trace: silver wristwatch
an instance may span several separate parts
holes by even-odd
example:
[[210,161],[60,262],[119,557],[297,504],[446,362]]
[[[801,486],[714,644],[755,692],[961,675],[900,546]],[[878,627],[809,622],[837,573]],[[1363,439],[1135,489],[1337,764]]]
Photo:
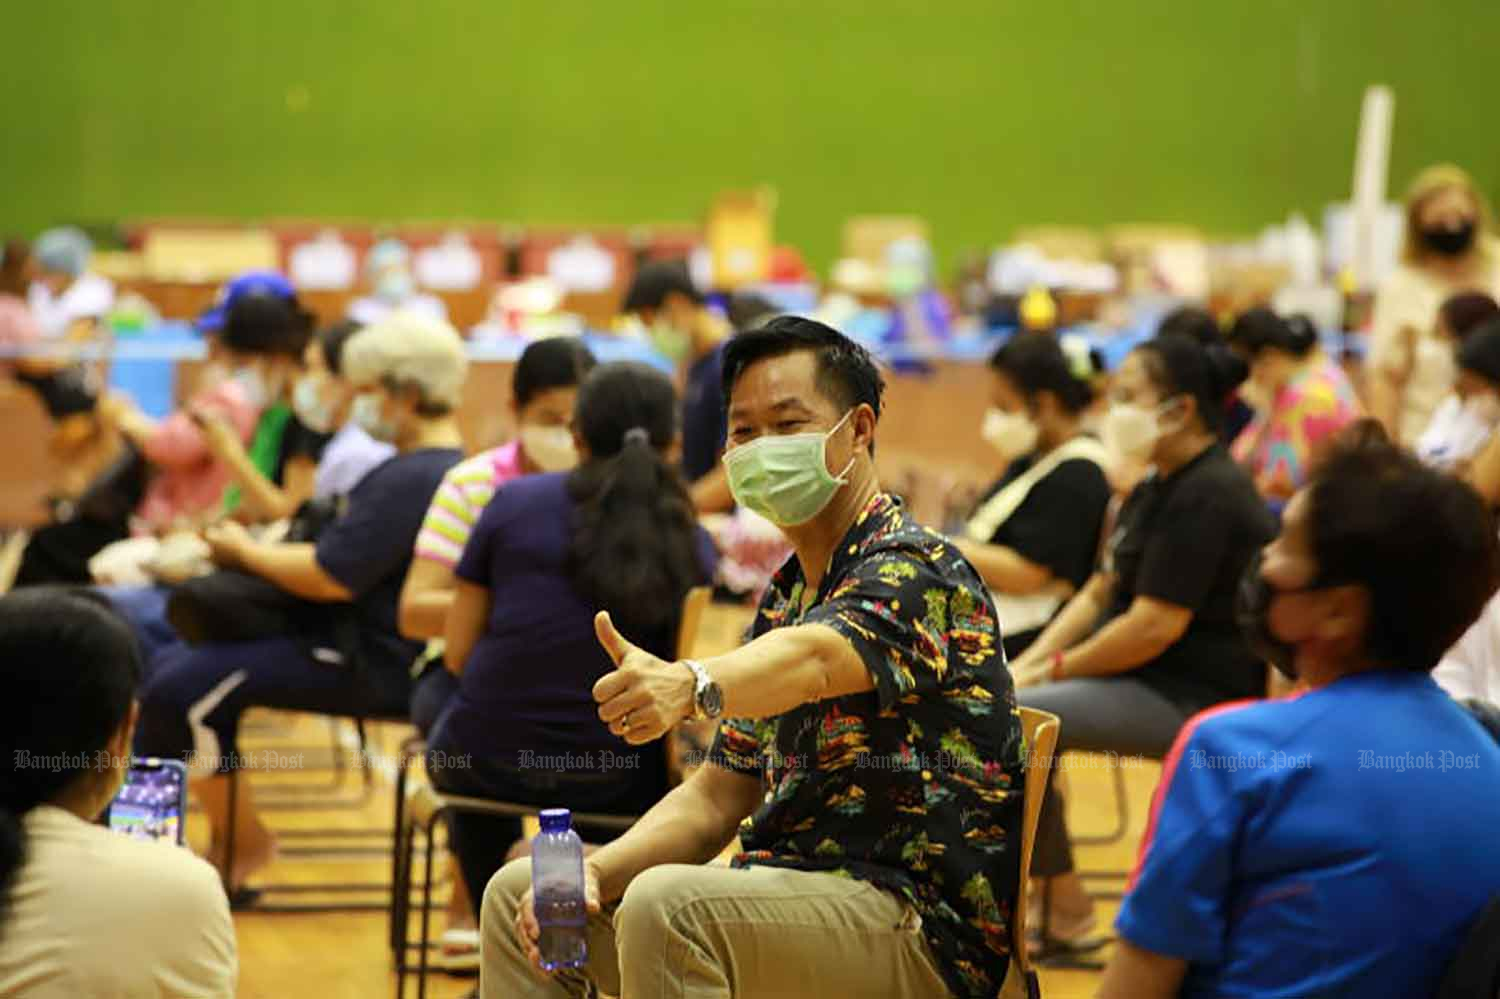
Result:
[[694,660],[686,659],[680,661],[693,673],[695,680],[694,703],[694,719],[717,719],[723,711],[723,697],[721,687],[712,678],[702,664]]

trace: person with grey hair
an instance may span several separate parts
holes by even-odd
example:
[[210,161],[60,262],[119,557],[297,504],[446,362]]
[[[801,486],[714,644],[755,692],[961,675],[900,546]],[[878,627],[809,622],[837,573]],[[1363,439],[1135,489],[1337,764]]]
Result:
[[142,698],[142,716],[136,749],[142,754],[185,760],[196,778],[193,787],[213,826],[213,853],[238,904],[249,904],[255,893],[243,888],[244,879],[273,858],[275,844],[248,799],[248,782],[237,782],[235,857],[226,858],[223,843],[230,803],[229,772],[239,764],[235,738],[243,710],[258,705],[331,714],[405,713],[410,697],[409,667],[422,646],[399,636],[398,600],[424,514],[445,473],[464,456],[455,416],[465,376],[466,360],[461,339],[449,324],[410,313],[398,313],[353,335],[344,349],[344,371],[356,392],[351,417],[371,436],[395,446],[396,455],[369,472],[347,498],[347,509],[311,543],[259,542],[233,521],[211,528],[205,535],[218,565],[264,579],[299,601],[297,633],[265,636],[249,641],[170,645],[153,656]]
[[89,331],[93,323],[103,318],[114,306],[115,292],[113,282],[88,270],[93,251],[92,242],[80,228],[68,226],[46,230],[34,242],[32,254],[36,275],[28,291],[28,304],[43,336],[51,338]]

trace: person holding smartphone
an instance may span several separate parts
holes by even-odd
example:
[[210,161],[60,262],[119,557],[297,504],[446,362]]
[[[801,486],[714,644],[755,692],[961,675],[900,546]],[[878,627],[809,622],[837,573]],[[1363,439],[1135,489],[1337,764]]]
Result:
[[130,750],[137,714],[134,694],[141,671],[138,647],[128,627],[111,611],[105,598],[80,590],[39,587],[0,597],[0,670],[8,696],[0,700],[0,753],[8,764],[0,775],[0,995],[15,999],[140,995],[201,999],[234,996],[237,971],[235,938],[227,901],[214,868],[168,838],[153,841],[133,838],[95,824],[118,792],[131,763]]

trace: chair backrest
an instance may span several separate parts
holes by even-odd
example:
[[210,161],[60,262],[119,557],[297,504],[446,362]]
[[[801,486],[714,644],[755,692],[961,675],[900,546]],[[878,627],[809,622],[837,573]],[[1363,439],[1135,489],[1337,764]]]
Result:
[[1034,844],[1040,813],[1060,730],[1060,719],[1051,713],[1027,707],[1019,707],[1025,749],[1023,815],[1017,899],[1012,918],[1012,960],[1020,973],[1029,977],[1032,972],[1026,937],[1026,921],[1029,875]]
[[711,599],[712,589],[707,586],[698,586],[689,590],[683,601],[676,644],[675,654],[679,659],[690,655],[697,638],[703,615]]

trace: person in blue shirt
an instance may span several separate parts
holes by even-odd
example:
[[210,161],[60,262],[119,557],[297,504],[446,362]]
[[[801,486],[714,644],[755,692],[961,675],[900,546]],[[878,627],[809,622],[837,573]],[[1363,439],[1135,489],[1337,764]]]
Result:
[[1299,690],[1286,699],[1223,705],[1197,716],[1184,727],[1164,767],[1136,870],[1117,922],[1120,941],[1098,995],[1104,999],[1164,997],[1305,997],[1431,996],[1480,910],[1500,891],[1500,854],[1493,848],[1500,812],[1500,746],[1463,707],[1449,698],[1427,674],[1472,622],[1496,588],[1500,551],[1493,524],[1478,495],[1378,438],[1343,440],[1287,507],[1282,532],[1249,567],[1241,585],[1237,612],[1249,641],[1269,662],[1298,680]]
[[[311,543],[280,543],[257,540],[231,519],[208,529],[204,535],[218,566],[260,577],[301,602],[301,626],[292,633],[239,642],[178,643],[157,652],[144,688],[136,744],[137,754],[183,759],[195,778],[192,788],[211,824],[213,854],[238,905],[253,902],[254,890],[242,890],[245,879],[274,858],[275,840],[256,815],[245,780],[231,785],[227,775],[242,764],[237,739],[241,714],[252,705],[342,715],[405,713],[410,697],[410,666],[421,645],[400,636],[397,625],[399,598],[423,516],[446,472],[464,457],[455,415],[467,369],[461,338],[449,324],[414,313],[399,312],[353,335],[344,349],[345,374],[358,393],[351,404],[352,419],[372,438],[393,445],[395,455],[365,475],[347,498],[347,509]],[[235,794],[235,857],[226,856],[231,786]]]
[[676,366],[682,397],[681,468],[696,507],[702,512],[725,511],[734,505],[718,461],[726,445],[726,404],[721,384],[724,347],[734,330],[728,319],[709,305],[693,282],[684,261],[651,261],[640,268],[626,293],[621,311],[636,316],[648,328],[652,347]]

